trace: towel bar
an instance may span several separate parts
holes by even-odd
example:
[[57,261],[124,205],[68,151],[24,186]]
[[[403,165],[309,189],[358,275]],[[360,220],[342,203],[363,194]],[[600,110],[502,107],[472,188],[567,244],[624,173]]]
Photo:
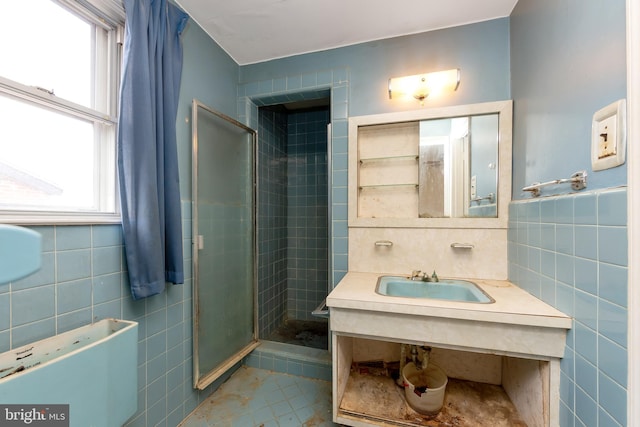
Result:
[[486,196],[473,198],[469,201],[473,202],[477,202],[479,205],[482,200],[488,200],[490,204],[495,202],[495,193],[490,193]]
[[583,170],[575,173],[569,178],[563,179],[559,179],[542,183],[535,183],[529,186],[524,187],[522,190],[531,192],[533,197],[538,197],[540,194],[540,189],[545,186],[561,184],[566,183],[570,183],[573,190],[577,191],[586,188],[587,172]]

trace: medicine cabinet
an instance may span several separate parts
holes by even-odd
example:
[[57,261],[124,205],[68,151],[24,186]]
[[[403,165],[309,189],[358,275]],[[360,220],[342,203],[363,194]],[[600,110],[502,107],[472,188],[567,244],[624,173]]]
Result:
[[494,102],[353,117],[349,118],[349,201],[349,226],[376,227],[507,228],[508,204],[511,198],[512,101]]

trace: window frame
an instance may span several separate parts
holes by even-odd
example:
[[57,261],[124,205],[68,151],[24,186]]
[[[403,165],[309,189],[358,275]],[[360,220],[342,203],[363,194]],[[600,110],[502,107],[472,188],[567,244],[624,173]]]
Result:
[[95,25],[94,42],[97,47],[93,61],[94,109],[57,96],[46,91],[0,76],[0,94],[42,108],[63,114],[76,119],[92,122],[94,127],[107,125],[103,131],[94,130],[96,159],[94,172],[97,178],[94,192],[96,211],[41,209],[0,209],[0,223],[23,224],[80,224],[121,223],[117,177],[116,151],[118,99],[121,70],[125,14],[122,2],[118,0],[51,0],[78,17]]

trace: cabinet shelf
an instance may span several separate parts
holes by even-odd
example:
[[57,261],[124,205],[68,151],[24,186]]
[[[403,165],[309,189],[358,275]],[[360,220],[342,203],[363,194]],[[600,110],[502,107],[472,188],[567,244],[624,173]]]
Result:
[[419,185],[414,183],[401,183],[399,184],[379,184],[363,185],[359,186],[360,191],[361,190],[366,189],[373,189],[380,188],[378,189],[390,188],[411,187],[415,187],[415,189],[418,189]]
[[359,159],[360,164],[364,164],[370,162],[375,162],[387,160],[418,160],[420,156],[416,155],[402,155],[400,156],[387,156],[383,157],[363,158]]

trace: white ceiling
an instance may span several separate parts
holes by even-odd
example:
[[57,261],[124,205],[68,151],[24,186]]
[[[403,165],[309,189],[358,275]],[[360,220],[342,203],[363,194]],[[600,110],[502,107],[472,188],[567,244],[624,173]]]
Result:
[[245,65],[305,53],[325,50],[365,42],[489,20],[509,16],[518,0],[177,0],[179,5],[240,65]]

